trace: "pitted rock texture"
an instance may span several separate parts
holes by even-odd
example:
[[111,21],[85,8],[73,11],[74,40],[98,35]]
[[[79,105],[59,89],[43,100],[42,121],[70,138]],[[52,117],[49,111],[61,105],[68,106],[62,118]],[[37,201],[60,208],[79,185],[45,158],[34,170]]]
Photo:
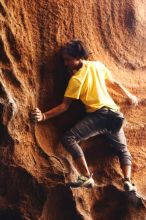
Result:
[[137,186],[139,194],[146,199],[146,169],[145,165],[146,151],[146,105],[145,96],[146,90],[145,86],[146,80],[145,72],[146,50],[146,26],[145,1],[141,0],[98,0],[76,0],[70,1],[66,0],[43,0],[37,1],[33,0],[21,1],[0,0],[0,219],[31,220],[146,220],[146,211],[141,203],[136,207],[126,196],[122,187],[122,175],[117,157],[112,152],[102,136],[93,138],[81,143],[90,169],[93,173],[97,186],[93,189],[69,189],[64,185],[68,180],[75,179],[77,174],[74,162],[70,156],[61,145],[60,140],[62,134],[84,116],[84,108],[80,102],[73,103],[67,112],[53,119],[43,122],[34,124],[30,119],[30,111],[38,106],[44,112],[61,102],[68,80],[67,72],[57,52],[61,45],[73,38],[78,38],[84,41],[92,53],[90,59],[101,60],[113,72],[113,76],[122,83],[125,87],[139,98],[139,107],[132,108],[123,97],[111,91],[111,93],[125,115],[127,122],[125,129],[128,145],[133,158],[132,178]]
[[144,9],[146,5],[145,1],[130,0],[130,1],[125,0],[121,2],[120,0],[116,1],[110,1],[102,0],[98,2],[97,1],[96,10],[99,32],[99,34],[103,47],[108,50],[109,54],[115,59],[115,61],[124,67],[130,69],[145,69],[146,57],[146,52],[145,50],[146,46],[145,35],[146,25],[145,21]]

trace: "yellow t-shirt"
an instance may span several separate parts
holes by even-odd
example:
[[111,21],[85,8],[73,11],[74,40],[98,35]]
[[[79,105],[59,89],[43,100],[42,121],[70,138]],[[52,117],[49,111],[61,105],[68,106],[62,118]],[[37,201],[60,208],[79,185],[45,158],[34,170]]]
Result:
[[95,61],[87,61],[85,65],[76,72],[70,79],[64,96],[76,99],[80,99],[84,104],[87,112],[93,112],[103,107],[104,106],[109,107],[115,110],[119,109],[109,94],[105,83],[105,79],[109,77],[110,73],[110,72],[101,62]]

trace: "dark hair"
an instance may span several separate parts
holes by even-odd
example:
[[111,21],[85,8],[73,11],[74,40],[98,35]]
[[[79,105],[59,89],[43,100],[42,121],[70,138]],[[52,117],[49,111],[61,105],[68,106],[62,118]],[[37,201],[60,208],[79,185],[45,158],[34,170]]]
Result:
[[63,54],[65,53],[75,58],[79,58],[88,59],[89,55],[91,54],[82,41],[81,41],[77,39],[74,39],[72,40],[64,45],[65,46],[62,46],[60,51],[62,55]]

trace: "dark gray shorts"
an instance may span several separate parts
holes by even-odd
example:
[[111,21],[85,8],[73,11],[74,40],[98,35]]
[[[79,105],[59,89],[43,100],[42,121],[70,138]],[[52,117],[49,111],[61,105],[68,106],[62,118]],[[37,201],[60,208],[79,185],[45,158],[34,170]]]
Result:
[[76,159],[79,157],[83,156],[83,152],[79,144],[80,141],[85,140],[91,137],[98,135],[103,134],[106,139],[111,147],[112,147],[117,155],[118,155],[121,166],[126,165],[131,165],[131,156],[127,148],[126,140],[124,132],[122,128],[122,124],[124,119],[122,113],[113,111],[112,109],[105,107],[102,108],[92,113],[87,113],[87,116],[68,131],[65,133],[62,139],[62,143],[65,148],[70,152],[74,159]]

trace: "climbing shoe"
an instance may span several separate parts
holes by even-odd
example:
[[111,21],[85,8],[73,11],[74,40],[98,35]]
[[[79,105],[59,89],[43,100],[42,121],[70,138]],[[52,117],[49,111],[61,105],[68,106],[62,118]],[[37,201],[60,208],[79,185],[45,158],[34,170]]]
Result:
[[91,177],[87,177],[83,175],[80,175],[76,181],[74,182],[67,183],[67,186],[75,188],[82,187],[84,187],[89,188],[94,187],[95,183],[93,177],[92,179],[92,175],[89,176]]
[[125,178],[123,181],[124,183],[124,187],[125,191],[130,191],[128,192],[132,191],[135,191],[136,193],[136,189],[137,190],[135,185],[133,184],[129,178]]

